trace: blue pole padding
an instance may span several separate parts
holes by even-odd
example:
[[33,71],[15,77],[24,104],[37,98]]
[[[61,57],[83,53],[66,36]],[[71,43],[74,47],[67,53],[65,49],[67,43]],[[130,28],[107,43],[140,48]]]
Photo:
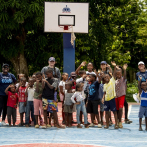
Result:
[[71,33],[63,33],[63,72],[65,72],[69,74],[69,77],[71,72],[75,71],[75,44],[74,47],[72,46],[70,40],[71,42]]

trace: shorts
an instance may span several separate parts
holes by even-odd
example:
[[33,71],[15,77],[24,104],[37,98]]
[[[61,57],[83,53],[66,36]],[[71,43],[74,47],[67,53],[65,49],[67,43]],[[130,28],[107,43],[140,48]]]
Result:
[[24,102],[19,102],[19,113],[25,113],[26,111],[26,106],[24,106]]
[[115,98],[116,105],[116,109],[119,110],[119,108],[123,108],[125,99],[125,95],[122,96],[117,98]]
[[104,104],[104,111],[110,111],[108,110],[115,111],[116,111],[116,107],[115,98],[114,98],[109,101],[105,101]]
[[69,107],[72,105],[64,105],[64,112],[67,113],[72,113],[73,111],[74,110]]
[[104,105],[101,101],[100,104],[100,112],[104,112]]
[[[34,99],[34,115],[41,115],[39,114],[43,115],[43,109],[42,104],[42,100],[38,99]],[[42,112],[39,112],[39,108],[40,110]]]
[[58,111],[57,103],[53,100],[49,100],[44,98],[42,99],[43,105],[43,110],[47,110],[48,112],[53,113],[53,111],[59,112]]
[[88,113],[98,114],[98,105],[100,104],[100,100],[96,100],[94,101],[88,100],[87,109],[87,113]]
[[143,116],[147,117],[147,107],[141,106],[140,105],[139,113],[138,117],[141,118],[143,118]]

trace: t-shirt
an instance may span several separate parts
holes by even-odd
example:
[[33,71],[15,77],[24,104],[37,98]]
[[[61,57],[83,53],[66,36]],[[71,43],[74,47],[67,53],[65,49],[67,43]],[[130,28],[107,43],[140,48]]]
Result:
[[104,84],[104,88],[103,91],[106,92],[105,97],[105,101],[109,101],[114,98],[115,98],[116,94],[115,89],[115,81],[114,77],[112,77],[109,82],[109,83]]
[[100,82],[99,84],[98,81],[96,81],[92,83],[89,87],[89,93],[88,100],[98,100],[98,95]]
[[64,81],[60,81],[59,86],[63,86],[63,91],[65,91],[65,82]]
[[146,92],[142,90],[142,92],[140,96],[141,98],[141,104],[139,105],[146,107],[147,107],[147,92]]
[[146,82],[147,76],[147,71],[143,72],[140,72],[140,71],[136,73],[136,80],[140,81],[139,75],[140,76],[142,76],[142,78],[141,82]]
[[51,68],[48,66],[46,66],[42,68],[41,73],[45,74],[47,70],[52,69],[53,71],[53,76],[54,78],[58,78],[58,83],[59,81],[61,76],[59,68],[55,67],[56,68]]
[[85,96],[83,92],[76,91],[71,98],[71,101],[74,103],[83,101],[85,98]]
[[116,98],[120,97],[124,95],[126,95],[126,79],[124,77],[120,77],[122,78],[116,80],[115,83],[116,97]]
[[25,96],[26,87],[19,87],[18,94],[19,102],[26,102],[26,94]]
[[16,79],[14,75],[10,73],[6,74],[6,75],[2,73],[0,73],[0,95],[6,96],[4,95],[6,95],[5,90],[9,85],[16,82]]
[[39,82],[38,85],[39,90],[40,91],[36,92],[36,87],[37,83],[35,81],[34,86],[34,99],[38,99],[42,100],[43,99],[38,96],[41,95],[43,91],[42,84],[42,82]]
[[64,104],[67,105],[72,105],[71,97],[75,94],[73,93],[67,93],[67,90],[65,90],[65,97]]
[[16,93],[12,93],[9,91],[8,90],[8,95],[7,106],[11,107],[16,109],[17,108],[18,94]]
[[34,97],[34,91],[35,91],[34,87],[31,88],[30,86],[27,91],[28,92],[28,96],[27,100],[29,101],[33,101]]
[[45,86],[43,90],[42,97],[49,100],[54,100],[54,93],[57,86],[58,81],[54,78],[50,79],[48,79],[50,78],[46,79],[49,83],[51,85],[55,88],[51,89],[50,89],[48,85],[47,84],[46,82],[45,85]]

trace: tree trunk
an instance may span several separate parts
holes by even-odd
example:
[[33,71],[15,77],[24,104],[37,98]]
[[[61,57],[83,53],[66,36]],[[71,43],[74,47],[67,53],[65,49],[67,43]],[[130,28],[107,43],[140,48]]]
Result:
[[15,70],[17,74],[18,74],[22,73],[26,75],[27,78],[28,76],[28,70],[26,58],[24,57],[24,53],[20,53],[18,56],[11,59],[10,59],[13,64]]
[[129,72],[130,80],[131,84],[135,79],[135,70],[134,69],[130,69]]

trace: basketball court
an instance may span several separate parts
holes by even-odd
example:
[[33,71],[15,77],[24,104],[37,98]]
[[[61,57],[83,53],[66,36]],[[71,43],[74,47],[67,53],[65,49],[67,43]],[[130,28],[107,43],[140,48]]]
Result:
[[[14,126],[16,127],[2,126],[0,122],[0,147],[54,147],[52,146],[61,147],[118,147],[147,146],[147,135],[145,131],[139,132],[138,130],[139,126],[138,123],[139,123],[138,119],[139,105],[129,104],[129,118],[134,122],[131,124],[123,124],[124,128],[122,129],[114,130],[114,126],[110,127],[109,129],[99,128],[97,126],[86,129],[84,127],[81,129],[76,128],[76,125],[73,125],[73,127],[64,129],[60,129],[53,127],[46,129],[28,127],[30,128]],[[75,70],[75,41],[76,37],[74,33],[89,33],[89,3],[77,3],[55,2],[45,2],[44,24],[44,33],[63,33],[63,52],[64,56],[63,67],[64,67],[63,71],[68,73],[68,74]],[[58,110],[59,110],[58,114],[59,122],[62,123],[61,112],[61,103],[58,103]],[[17,120],[16,124],[19,124],[19,114],[17,108]],[[74,112],[73,117],[76,121],[76,115]],[[90,123],[90,116],[88,116],[88,120]],[[114,118],[112,113],[112,118],[114,123]],[[124,113],[123,115],[123,121],[124,119]]]
[[[0,147],[40,147],[38,146],[47,147],[51,147],[55,146],[60,147],[96,147],[94,146],[101,147],[108,147],[112,146],[114,147],[118,146],[121,147],[128,146],[126,147],[139,146],[146,146],[147,142],[147,136],[146,131],[141,131],[143,132],[138,131],[139,126],[138,115],[139,109],[139,105],[129,104],[129,118],[134,122],[131,124],[123,124],[124,128],[122,129],[115,130],[114,131],[113,126],[106,130],[103,128],[97,128],[97,126],[86,129],[84,127],[81,129],[77,129],[75,125],[72,128],[60,129],[54,127],[46,129],[40,129],[42,128],[37,129],[33,127],[25,128],[27,127],[15,127],[1,126],[1,123],[0,126]],[[59,110],[58,114],[60,122],[60,124],[62,120],[61,115],[61,103],[58,104]],[[17,122],[18,124],[19,122],[19,115],[18,113]],[[76,120],[75,118],[76,116],[74,112],[74,114],[74,120]],[[143,130],[145,128],[144,124],[143,126]],[[123,113],[123,117],[124,119],[124,115]],[[89,116],[89,120],[90,122],[90,118]]]

